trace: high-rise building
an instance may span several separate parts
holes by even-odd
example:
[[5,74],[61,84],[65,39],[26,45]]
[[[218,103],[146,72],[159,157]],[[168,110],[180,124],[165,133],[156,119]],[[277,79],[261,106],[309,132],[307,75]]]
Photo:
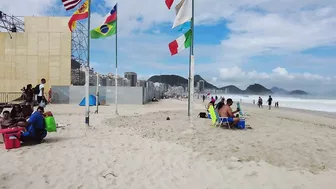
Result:
[[124,75],[124,77],[128,79],[130,82],[130,86],[134,87],[137,86],[137,74],[134,72],[125,72]]
[[204,80],[200,80],[199,83],[199,92],[203,92],[204,90]]

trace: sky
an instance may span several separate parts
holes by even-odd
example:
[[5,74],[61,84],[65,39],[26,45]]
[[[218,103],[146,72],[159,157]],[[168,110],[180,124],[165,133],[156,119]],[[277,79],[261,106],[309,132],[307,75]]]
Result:
[[[336,91],[336,34],[336,0],[227,0],[223,1],[213,0],[196,0],[195,5],[195,74],[200,74],[205,80],[220,87],[232,84],[244,89],[251,84],[258,83],[270,88],[275,86],[291,90],[300,89],[315,93]],[[175,17],[174,6],[181,0],[176,0],[171,10],[166,7],[164,0],[92,0],[91,23],[91,29],[99,26],[103,21],[104,16],[118,3],[118,72],[135,71],[140,79],[148,79],[151,75],[166,74],[175,74],[188,77],[189,49],[183,51],[177,55],[171,56],[168,48],[168,44],[184,33],[175,29],[171,29]],[[8,0],[0,2],[0,10],[8,14],[22,16],[44,16],[71,16],[75,9],[66,12],[60,0]],[[91,56],[90,61],[93,68],[100,73],[114,72],[115,62],[115,36],[105,39],[91,40]]]

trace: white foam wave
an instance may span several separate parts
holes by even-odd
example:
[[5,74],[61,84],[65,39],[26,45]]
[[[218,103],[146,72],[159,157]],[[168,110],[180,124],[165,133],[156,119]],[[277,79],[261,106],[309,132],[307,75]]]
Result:
[[[328,112],[336,112],[336,100],[328,99],[304,99],[292,97],[291,97],[272,96],[273,100],[273,107],[275,102],[279,102],[279,107],[284,107],[300,109],[309,110],[321,111]],[[245,103],[249,103],[252,104],[254,99],[257,104],[257,101],[259,97],[258,95],[245,95],[223,94],[217,94],[218,97],[222,96],[226,98],[232,98],[234,102],[235,101],[240,101],[240,100]],[[268,96],[260,96],[263,100],[264,107],[267,103]],[[216,96],[216,94],[211,94],[211,96]]]

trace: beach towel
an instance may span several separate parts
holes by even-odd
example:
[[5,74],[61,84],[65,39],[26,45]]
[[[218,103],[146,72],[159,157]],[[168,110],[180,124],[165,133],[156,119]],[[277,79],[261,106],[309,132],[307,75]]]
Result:
[[209,107],[209,111],[208,109],[212,122],[212,126],[215,127],[216,127],[216,123],[217,121],[215,111],[213,106],[211,104]]

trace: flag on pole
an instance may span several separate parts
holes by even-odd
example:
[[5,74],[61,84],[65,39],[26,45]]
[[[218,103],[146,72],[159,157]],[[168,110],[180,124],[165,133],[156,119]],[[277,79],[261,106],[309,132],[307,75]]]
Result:
[[192,34],[192,30],[190,29],[183,35],[179,37],[175,40],[170,43],[169,44],[169,48],[172,56],[187,48],[189,48],[191,46]]
[[117,9],[116,4],[111,11],[106,15],[104,21],[102,25],[90,31],[91,38],[94,39],[107,37],[112,35],[116,34],[117,15]]
[[62,2],[64,6],[64,7],[67,11],[72,9],[76,7],[81,1],[82,0],[62,0]]
[[94,39],[102,38],[114,35],[117,31],[116,30],[116,21],[113,21],[113,22],[101,25],[101,26],[94,29],[90,31],[91,38]]
[[86,0],[85,3],[83,3],[79,9],[75,11],[73,15],[71,17],[68,23],[69,28],[71,32],[76,28],[76,23],[79,19],[80,20],[84,19],[88,17],[88,9],[89,7],[88,0]]
[[117,9],[116,4],[111,11],[106,15],[104,19],[104,23],[103,24],[111,23],[112,22],[116,20],[117,18]]
[[182,24],[189,21],[191,19],[192,15],[192,0],[181,0],[181,2],[177,4],[175,8],[176,12],[176,17],[174,21],[173,28]]
[[166,5],[168,8],[169,9],[170,9],[174,1],[175,0],[165,0]]

